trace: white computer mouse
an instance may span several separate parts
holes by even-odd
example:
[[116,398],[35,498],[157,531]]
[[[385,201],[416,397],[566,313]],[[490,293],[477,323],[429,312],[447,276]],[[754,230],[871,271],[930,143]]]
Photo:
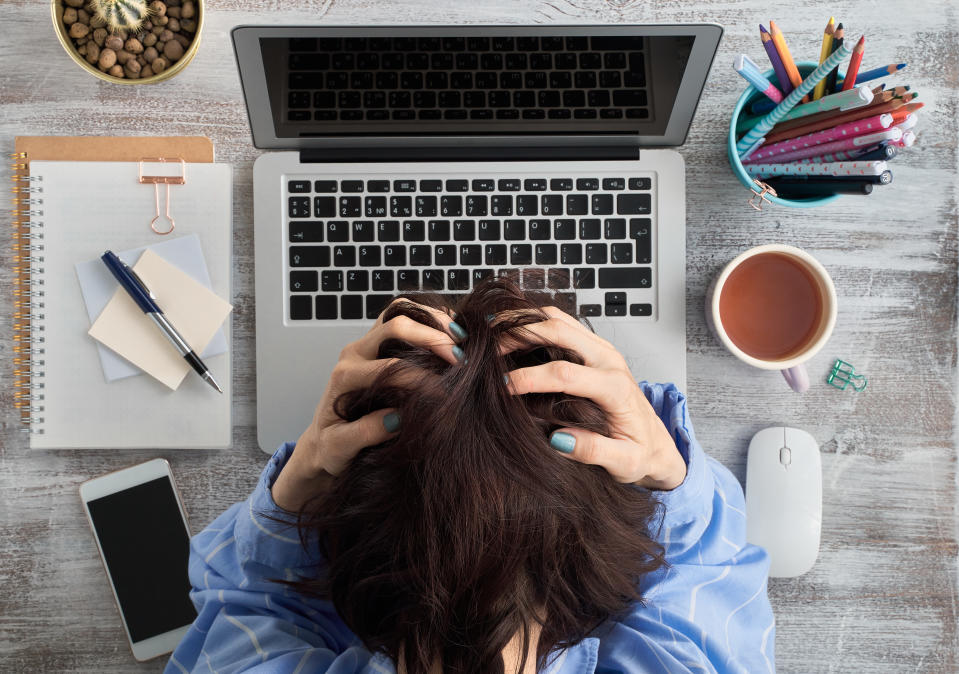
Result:
[[805,573],[811,569],[817,559],[820,542],[822,511],[822,476],[820,451],[817,441],[807,432],[789,427],[771,427],[758,432],[751,440],[748,452],[746,484],[747,542],[766,548],[771,558],[770,577],[794,577]]

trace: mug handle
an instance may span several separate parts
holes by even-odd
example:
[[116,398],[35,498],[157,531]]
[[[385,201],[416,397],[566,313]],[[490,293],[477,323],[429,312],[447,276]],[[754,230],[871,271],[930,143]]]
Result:
[[782,375],[793,391],[800,393],[804,392],[809,389],[810,384],[807,371],[803,363],[790,368],[781,370]]

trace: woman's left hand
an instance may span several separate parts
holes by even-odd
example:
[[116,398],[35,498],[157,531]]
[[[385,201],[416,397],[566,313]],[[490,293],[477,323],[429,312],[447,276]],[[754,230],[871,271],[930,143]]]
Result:
[[[342,350],[310,425],[298,439],[294,453],[273,485],[272,494],[277,505],[288,511],[296,511],[310,498],[323,489],[332,477],[340,474],[361,449],[383,443],[396,432],[401,422],[393,409],[376,410],[352,422],[343,421],[334,410],[334,403],[341,394],[369,387],[382,370],[398,359],[377,357],[381,343],[387,339],[398,339],[430,350],[451,363],[458,363],[455,328],[450,328],[453,319],[440,310],[418,304],[419,308],[433,314],[446,331],[442,332],[400,314],[384,323],[382,313],[368,333]],[[393,302],[413,302],[404,298]]]

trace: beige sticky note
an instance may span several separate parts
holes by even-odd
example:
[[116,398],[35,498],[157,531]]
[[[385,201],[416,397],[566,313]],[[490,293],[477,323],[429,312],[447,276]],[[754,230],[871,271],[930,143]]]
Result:
[[[191,368],[156,325],[136,304],[122,288],[118,288],[115,294],[89,330],[90,335],[170,388],[175,390]],[[156,301],[168,320],[180,333],[198,355],[203,351],[232,309],[230,304],[148,248],[133,268],[156,297]]]

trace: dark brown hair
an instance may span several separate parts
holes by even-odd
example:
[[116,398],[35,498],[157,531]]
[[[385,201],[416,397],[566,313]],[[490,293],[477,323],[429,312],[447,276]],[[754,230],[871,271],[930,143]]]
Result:
[[[370,388],[339,396],[334,407],[341,418],[352,421],[376,409],[396,407],[402,423],[396,436],[385,443],[362,450],[329,489],[302,507],[298,521],[302,539],[317,545],[329,564],[325,579],[303,578],[291,584],[304,595],[331,599],[341,618],[371,651],[382,651],[398,663],[402,657],[410,674],[426,674],[437,660],[444,671],[466,674],[504,671],[501,652],[517,631],[522,633],[521,663],[534,647],[539,669],[558,648],[573,646],[640,597],[638,579],[665,564],[662,549],[648,534],[659,522],[660,505],[651,492],[617,483],[604,469],[569,460],[548,445],[550,431],[568,425],[608,434],[606,415],[592,401],[561,394],[510,395],[503,376],[512,369],[561,359],[583,364],[581,356],[565,349],[531,344],[522,326],[546,319],[535,298],[526,296],[508,279],[495,279],[481,285],[456,306],[456,320],[470,335],[460,343],[467,361],[453,365],[430,352],[398,340],[383,341],[378,357],[400,357]],[[396,303],[387,309],[384,321],[402,314],[441,330],[434,316],[410,303]],[[507,335],[526,346],[504,356],[499,355],[498,343]],[[415,302],[441,308],[441,297],[414,296]],[[529,624],[542,623],[538,644],[531,644]],[[486,317],[500,313],[493,325]]]

